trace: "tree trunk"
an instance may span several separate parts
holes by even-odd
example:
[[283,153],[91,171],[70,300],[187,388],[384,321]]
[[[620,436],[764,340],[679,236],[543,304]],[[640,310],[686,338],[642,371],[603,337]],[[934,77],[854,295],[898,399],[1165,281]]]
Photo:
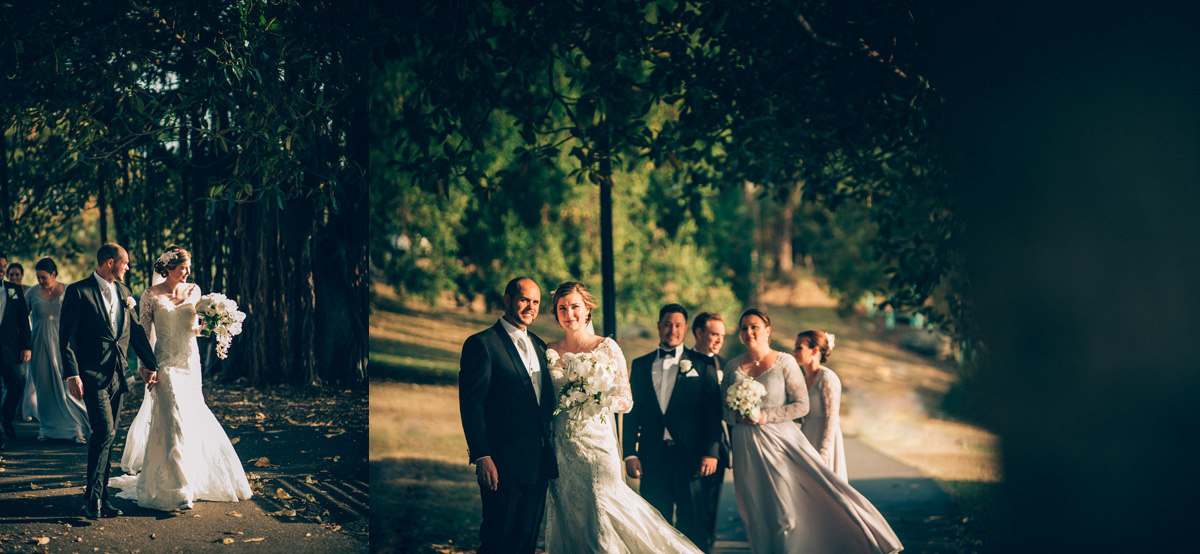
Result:
[[804,185],[804,180],[797,180],[793,185],[780,214],[779,229],[779,251],[776,265],[777,277],[784,277],[794,269],[794,255],[792,245],[794,215],[801,202]]
[[750,301],[750,305],[757,305],[763,290],[761,275],[761,264],[760,255],[762,238],[761,233],[761,209],[756,197],[757,186],[746,179],[743,184],[743,202],[750,214],[752,223],[751,228],[752,243],[751,260],[751,282],[753,286],[753,295]]
[[10,193],[8,171],[7,137],[5,133],[6,129],[0,129],[0,211],[4,214],[0,218],[0,222],[3,226],[3,232],[10,241],[13,237],[13,228],[11,220],[11,211],[12,203],[10,200]]

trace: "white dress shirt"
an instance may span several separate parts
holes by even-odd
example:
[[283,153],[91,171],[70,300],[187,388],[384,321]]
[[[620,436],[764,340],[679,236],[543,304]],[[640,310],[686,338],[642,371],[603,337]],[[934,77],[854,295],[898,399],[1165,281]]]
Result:
[[530,377],[537,401],[540,405],[541,387],[541,368],[532,343],[526,331],[517,328],[501,317],[500,322],[517,348],[518,353]]
[[[657,398],[663,414],[667,412],[669,403],[678,375],[678,368],[683,350],[683,344],[675,346],[673,358],[663,358],[661,351],[656,350],[656,359],[653,366],[652,378]],[[664,440],[671,440],[672,438],[668,430],[664,427]]]
[[[101,289],[101,299],[107,312],[109,321],[115,333],[117,329],[118,301],[118,294],[115,283],[108,281],[95,272],[93,272],[93,276]],[[104,289],[108,290],[110,300],[105,299]]]

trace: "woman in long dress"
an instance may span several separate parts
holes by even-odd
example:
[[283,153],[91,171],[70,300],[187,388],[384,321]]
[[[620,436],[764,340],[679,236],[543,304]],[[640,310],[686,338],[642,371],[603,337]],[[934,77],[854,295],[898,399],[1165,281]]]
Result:
[[43,442],[52,439],[72,440],[77,444],[86,444],[85,437],[91,435],[91,428],[84,403],[68,394],[61,372],[61,362],[59,346],[59,329],[63,294],[66,288],[57,281],[57,267],[54,261],[47,257],[40,260],[34,265],[38,286],[29,288],[25,296],[32,320],[31,349],[28,377],[36,393],[36,414],[39,424],[38,442]]
[[623,352],[614,340],[593,334],[590,330],[591,312],[597,305],[582,283],[568,282],[559,286],[551,298],[556,319],[567,334],[563,339],[549,344],[548,348],[557,352],[557,359],[552,355],[550,370],[556,393],[566,382],[563,357],[569,354],[590,353],[613,364],[618,372],[618,392],[611,405],[595,416],[581,420],[573,419],[565,409],[554,416],[554,436],[560,476],[550,482],[547,510],[546,554],[627,553],[701,553],[685,536],[674,528],[647,502],[626,484],[623,477],[621,457],[615,433],[614,413],[627,413],[632,406],[628,372]]
[[149,386],[141,408],[128,433],[126,452],[130,457],[128,471],[140,469],[142,473],[113,478],[109,485],[123,489],[119,497],[137,500],[139,506],[166,511],[191,508],[196,500],[235,502],[251,498],[252,492],[238,456],[224,430],[203,399],[200,358],[196,339],[200,330],[195,307],[201,296],[198,286],[186,282],[191,267],[190,252],[173,245],[155,262],[154,270],[166,280],[145,290],[140,301],[140,321],[153,347],[159,366],[156,385]]
[[[25,385],[20,406],[19,416],[27,422],[39,417],[38,396],[36,388],[38,384],[33,377],[31,361],[20,365],[20,373],[25,376]],[[33,308],[28,299],[28,294],[33,289],[23,286],[24,269],[21,264],[15,262],[8,264],[5,275],[8,282],[17,288],[18,294],[26,300],[32,319],[33,313]],[[43,437],[39,436],[39,441],[44,441]]]
[[726,363],[722,387],[724,391],[748,379],[758,380],[766,389],[758,419],[751,421],[726,406],[725,417],[731,431],[734,482],[738,508],[754,554],[845,553],[893,553],[903,549],[898,538],[882,516],[868,500],[826,466],[794,420],[809,412],[809,397],[803,374],[793,355],[770,349],[770,322],[766,315],[757,309],[749,309],[739,319],[739,337],[747,349],[747,353]]
[[810,401],[810,409],[803,422],[802,430],[812,446],[816,448],[823,462],[844,480],[848,480],[843,437],[840,427],[840,407],[841,385],[840,380],[834,372],[824,365],[832,352],[833,344],[828,334],[818,330],[809,330],[798,334],[793,353],[804,373]]

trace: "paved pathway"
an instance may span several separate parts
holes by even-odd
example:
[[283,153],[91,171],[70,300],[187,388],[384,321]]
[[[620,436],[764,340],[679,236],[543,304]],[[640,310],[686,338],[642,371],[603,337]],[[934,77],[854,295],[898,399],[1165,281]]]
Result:
[[[890,458],[856,439],[847,437],[845,441],[848,471],[852,485],[875,505],[885,517],[903,543],[905,554],[942,554],[957,553],[955,521],[958,517],[959,510],[947,493],[941,489],[933,479],[924,476],[916,469]],[[717,536],[714,552],[722,554],[741,554],[751,552],[738,512],[731,472],[727,472],[719,508]]]
[[[197,501],[193,509],[181,512],[163,512],[141,508],[129,500],[113,499],[113,503],[125,512],[123,517],[89,520],[82,518],[82,478],[86,468],[87,447],[60,440],[36,443],[37,423],[17,423],[18,441],[9,440],[0,455],[0,553],[76,553],[243,552],[299,554],[366,553],[368,549],[367,522],[369,497],[365,464],[360,455],[366,450],[366,429],[328,438],[315,429],[292,426],[227,426],[227,431],[252,478],[257,493],[248,501],[234,503]],[[249,461],[266,455],[271,462],[270,467],[257,467]],[[114,475],[122,472],[116,467],[121,453],[114,454]],[[124,444],[124,426],[118,435],[117,445]],[[132,420],[131,413],[122,415],[123,426]]]

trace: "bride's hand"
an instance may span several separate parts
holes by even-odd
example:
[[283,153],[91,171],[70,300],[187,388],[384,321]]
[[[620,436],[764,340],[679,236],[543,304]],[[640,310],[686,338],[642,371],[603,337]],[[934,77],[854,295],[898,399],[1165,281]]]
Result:
[[203,331],[203,325],[198,322],[192,327],[192,331],[195,337],[201,336]]

